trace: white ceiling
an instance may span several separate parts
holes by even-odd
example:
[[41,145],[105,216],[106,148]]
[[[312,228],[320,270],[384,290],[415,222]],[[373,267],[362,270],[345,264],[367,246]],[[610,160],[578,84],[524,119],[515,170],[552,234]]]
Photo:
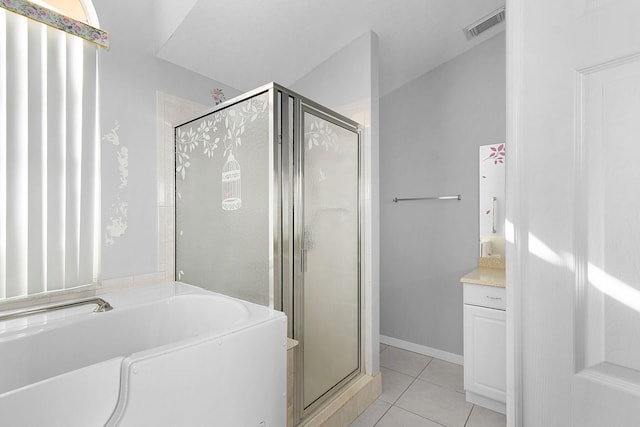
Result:
[[[173,0],[157,0],[160,12],[167,11],[171,14],[159,20],[164,23],[173,21],[169,28],[165,26],[156,36],[157,56],[242,91],[273,81],[286,85],[292,84],[346,45],[368,31],[374,31],[379,39],[380,95],[384,95],[504,30],[504,22],[468,42],[462,29],[503,5],[505,0],[192,0],[178,3]],[[162,1],[168,1],[167,5],[163,10]]]

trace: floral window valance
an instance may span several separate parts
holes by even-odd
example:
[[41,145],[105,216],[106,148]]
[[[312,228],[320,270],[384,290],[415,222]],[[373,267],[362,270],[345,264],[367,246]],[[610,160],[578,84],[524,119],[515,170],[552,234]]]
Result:
[[109,37],[107,32],[87,24],[41,6],[35,3],[25,0],[0,0],[0,7],[24,16],[81,38],[105,48],[109,48]]

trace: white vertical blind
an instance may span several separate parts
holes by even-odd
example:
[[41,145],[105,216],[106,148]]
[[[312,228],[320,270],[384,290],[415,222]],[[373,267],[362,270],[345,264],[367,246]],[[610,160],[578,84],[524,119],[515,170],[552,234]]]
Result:
[[6,298],[6,273],[7,269],[6,258],[6,223],[7,165],[6,157],[7,147],[7,133],[1,131],[3,129],[7,130],[7,118],[6,114],[7,98],[7,53],[6,49],[7,41],[7,34],[6,17],[4,11],[0,11],[0,44],[1,47],[0,52],[0,298]]
[[0,298],[16,297],[91,284],[97,280],[99,249],[99,152],[97,93],[97,47],[81,39],[11,12],[0,9]]
[[46,144],[42,143],[46,140],[46,111],[43,107],[42,99],[46,99],[46,70],[43,70],[43,64],[46,64],[46,29],[37,23],[28,21],[28,43],[31,48],[27,52],[29,65],[39,67],[40,77],[28,79],[28,113],[29,121],[28,144],[29,185],[28,194],[28,207],[29,211],[28,220],[28,259],[31,260],[32,268],[28,275],[27,293],[32,294],[44,291],[44,286],[46,278],[45,271],[42,267],[45,263],[46,257],[44,246],[38,238],[46,232],[46,202],[45,198],[46,182]]

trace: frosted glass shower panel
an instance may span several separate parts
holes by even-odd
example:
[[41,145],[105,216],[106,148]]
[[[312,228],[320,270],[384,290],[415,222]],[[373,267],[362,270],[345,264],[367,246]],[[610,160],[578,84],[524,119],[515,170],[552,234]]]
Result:
[[304,303],[303,313],[304,341],[304,404],[305,408],[359,369],[359,214],[358,210],[359,144],[359,134],[308,111],[303,116],[304,141],[303,154],[303,184],[304,230],[301,229]]
[[270,168],[273,151],[270,145],[268,91],[182,125],[176,128],[176,276],[178,280],[210,290],[265,305],[270,303],[270,268],[274,258],[270,254],[271,195],[272,172]]

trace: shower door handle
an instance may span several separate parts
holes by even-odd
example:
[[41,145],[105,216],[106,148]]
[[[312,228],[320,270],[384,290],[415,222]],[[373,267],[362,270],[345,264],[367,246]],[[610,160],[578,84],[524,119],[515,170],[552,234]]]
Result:
[[492,233],[496,234],[495,233],[497,232],[496,227],[496,212],[497,198],[498,197],[494,196],[492,198]]
[[301,263],[301,271],[302,273],[306,273],[307,268],[306,265],[306,256],[307,250],[305,249],[301,249],[300,255]]

